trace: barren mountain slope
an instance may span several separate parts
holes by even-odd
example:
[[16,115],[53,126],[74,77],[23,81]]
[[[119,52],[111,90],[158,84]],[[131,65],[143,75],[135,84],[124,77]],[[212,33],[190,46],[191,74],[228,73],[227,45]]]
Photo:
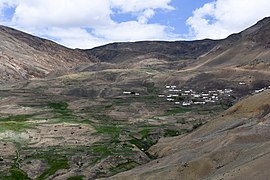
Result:
[[66,71],[76,65],[83,64],[88,64],[95,60],[95,59],[88,55],[77,50],[72,50],[57,44],[56,43],[27,34],[8,27],[0,26],[0,41],[1,39],[0,48],[0,82],[7,82],[35,77],[44,77],[52,72],[62,72]]
[[131,43],[114,43],[84,51],[91,55],[95,56],[104,62],[121,63],[126,61],[130,61],[133,59],[137,59],[137,61],[143,57],[148,58],[154,58],[167,60],[169,61],[193,59],[198,57],[211,50],[219,41],[210,40],[206,39],[207,40],[191,41],[177,41],[173,42],[155,41],[146,41]]
[[130,43],[132,42],[124,43],[114,43],[87,50],[82,50],[82,51],[97,58],[102,62],[118,64],[119,66],[124,65],[124,67],[134,67],[135,65],[142,64],[149,67],[149,60],[155,61],[159,63],[159,68],[163,63],[163,67],[172,68],[179,70],[195,70],[199,69],[208,70],[211,68],[219,68],[235,67],[249,69],[266,70],[270,65],[269,58],[270,60],[270,50],[269,52],[270,44],[270,17],[266,17],[253,26],[239,33],[230,35],[230,36],[222,40],[214,40],[184,41],[167,42],[155,41],[149,41]]
[[230,35],[229,37],[223,40],[214,48],[209,53],[201,57],[193,64],[189,67],[193,69],[196,68],[207,69],[211,68],[238,67],[246,69],[253,69],[264,70],[269,68],[270,66],[270,17],[267,17],[257,23],[253,26],[237,34]]
[[110,179],[244,179],[267,179],[270,174],[267,168],[269,164],[270,142],[269,130],[270,116],[270,90],[243,100],[228,110],[193,133],[188,135],[170,138],[165,138],[161,140],[149,150],[150,154],[160,157],[149,163],[113,177]]

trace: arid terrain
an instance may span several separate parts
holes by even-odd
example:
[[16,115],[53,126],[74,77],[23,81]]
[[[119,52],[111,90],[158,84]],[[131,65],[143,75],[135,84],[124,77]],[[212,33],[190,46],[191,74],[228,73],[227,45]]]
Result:
[[0,26],[0,83],[0,179],[34,179],[38,180],[49,179],[61,180],[100,179],[248,179],[268,179],[270,174],[267,170],[269,160],[270,80],[270,18],[265,18],[250,28],[221,40],[178,41],[173,42],[150,41],[130,43],[115,43],[87,50],[66,48],[48,40],[38,38],[4,26]]

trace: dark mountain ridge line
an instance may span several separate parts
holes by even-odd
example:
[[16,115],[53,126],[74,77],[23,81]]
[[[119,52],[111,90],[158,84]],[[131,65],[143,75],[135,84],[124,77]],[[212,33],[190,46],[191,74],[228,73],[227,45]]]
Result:
[[[174,65],[172,62],[179,62],[177,69],[185,68],[187,62],[189,67],[210,65],[212,67],[224,63],[229,57],[229,63],[233,64],[237,64],[233,58],[238,59],[232,56],[229,50],[242,46],[241,53],[246,54],[251,52],[248,48],[252,50],[257,48],[257,55],[266,50],[270,47],[270,18],[266,17],[251,27],[238,33],[233,34],[224,39],[218,40],[213,40],[209,39],[190,41],[149,41],[127,42],[121,42],[113,43],[89,49],[71,49],[58,44],[52,41],[41,38],[7,27],[0,25],[0,38],[2,41],[0,45],[1,58],[3,67],[0,82],[9,82],[9,78],[13,81],[35,77],[43,78],[49,75],[58,76],[67,73],[76,72],[81,69],[94,69],[86,67],[96,64],[103,63],[109,63],[101,68],[118,68],[134,67],[140,61],[149,59],[156,60],[163,60],[172,64],[170,66]],[[242,60],[238,64],[247,64],[255,59],[253,54],[246,61]],[[255,57],[266,59],[268,55]],[[250,43],[247,47],[245,44]]]
[[140,41],[132,43],[131,42],[113,43],[87,50],[82,50],[87,53],[95,56],[104,62],[118,63],[125,60],[134,58],[135,57],[149,54],[164,55],[164,54],[168,56],[170,60],[189,59],[194,59],[210,50],[220,42],[217,40],[204,39],[206,40],[188,41]]
[[127,42],[123,42],[113,43],[97,47],[91,49],[81,50],[98,58],[102,62],[119,63],[134,58],[138,56],[146,55],[151,53],[156,55],[152,55],[155,57],[161,54],[165,54],[169,57],[166,59],[170,61],[175,60],[196,59],[218,49],[222,46],[222,51],[223,51],[246,40],[250,40],[255,42],[259,44],[262,41],[261,45],[270,44],[269,42],[263,42],[268,40],[267,38],[263,38],[263,35],[267,33],[267,29],[269,29],[270,25],[270,17],[266,17],[258,22],[254,25],[238,33],[231,34],[227,38],[216,40],[208,39],[189,41],[149,41]]

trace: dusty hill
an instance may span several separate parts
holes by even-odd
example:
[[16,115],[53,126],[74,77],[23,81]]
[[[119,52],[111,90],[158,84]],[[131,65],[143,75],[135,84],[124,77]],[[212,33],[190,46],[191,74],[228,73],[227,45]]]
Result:
[[218,42],[213,40],[201,40],[199,41],[177,41],[173,42],[155,41],[147,41],[131,43],[115,43],[83,51],[89,54],[95,56],[103,62],[117,63],[121,63],[127,61],[131,61],[132,59],[150,58],[164,59],[168,61],[176,61],[183,60],[192,59],[196,58],[205,53],[211,50]]
[[268,17],[260,21],[253,26],[239,33],[231,35],[227,38],[223,40],[214,48],[208,53],[204,56],[200,57],[195,63],[189,67],[195,69],[202,68],[212,68],[237,67],[247,69],[253,69],[264,70],[269,68],[270,64],[270,50],[270,18]]
[[64,47],[53,42],[30,35],[16,30],[8,27],[0,26],[0,41],[1,39],[0,48],[0,73],[0,82],[7,82],[18,80],[26,79],[36,77],[44,77],[53,72],[64,72],[72,68],[77,65],[84,64],[88,64],[94,61],[95,59],[89,56],[84,53]]

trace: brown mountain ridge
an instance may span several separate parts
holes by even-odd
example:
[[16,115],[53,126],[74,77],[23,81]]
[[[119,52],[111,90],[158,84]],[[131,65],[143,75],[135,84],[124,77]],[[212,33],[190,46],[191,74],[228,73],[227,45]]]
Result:
[[79,51],[70,49],[62,46],[51,41],[39,38],[16,30],[8,27],[0,26],[0,37],[1,41],[0,46],[0,52],[1,64],[0,68],[1,68],[0,82],[6,82],[15,81],[32,78],[38,77],[40,78],[48,76],[48,74],[55,72],[63,72],[67,71],[75,66],[82,64],[91,64],[96,59]]

